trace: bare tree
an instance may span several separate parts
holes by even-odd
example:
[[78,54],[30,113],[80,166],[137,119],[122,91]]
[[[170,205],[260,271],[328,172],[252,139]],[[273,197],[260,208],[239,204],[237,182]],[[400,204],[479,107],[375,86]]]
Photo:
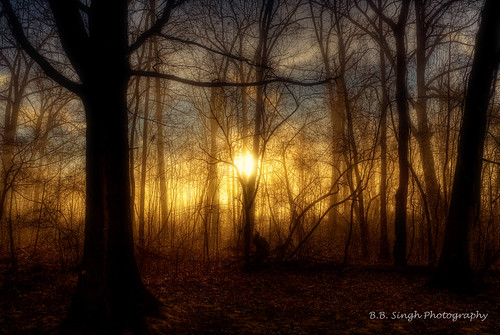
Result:
[[145,289],[138,272],[134,255],[130,206],[130,185],[128,165],[129,153],[127,134],[128,119],[126,96],[131,70],[129,59],[131,53],[157,32],[169,19],[172,9],[178,5],[178,1],[167,1],[152,27],[138,36],[136,40],[129,44],[128,27],[128,3],[123,1],[102,2],[92,1],[89,6],[78,1],[49,0],[50,8],[58,33],[59,40],[74,72],[72,78],[64,75],[45,57],[36,49],[28,38],[19,19],[20,15],[8,0],[2,0],[1,4],[16,39],[31,58],[35,60],[50,78],[79,96],[85,109],[87,126],[86,183],[86,223],[84,253],[81,271],[69,314],[69,320],[83,327],[111,328],[116,331],[141,328],[144,314],[153,312],[157,305],[156,299]]
[[[398,114],[398,151],[399,173],[399,187],[396,193],[395,226],[395,242],[393,252],[395,264],[403,266],[407,264],[406,250],[407,242],[406,224],[407,216],[407,203],[408,191],[409,171],[408,150],[410,125],[408,104],[407,79],[407,60],[405,38],[406,23],[408,19],[409,7],[411,0],[403,0],[400,6],[396,21],[387,16],[380,7],[375,4],[372,0],[368,0],[369,7],[375,11],[380,18],[391,28],[395,43],[396,53],[395,60],[396,82],[396,102]],[[382,46],[387,47],[385,42],[381,41]]]
[[[16,249],[14,243],[13,226],[11,218],[7,215],[17,177],[20,171],[19,151],[16,141],[19,122],[22,104],[28,92],[28,86],[32,80],[34,61],[28,57],[18,44],[12,45],[5,44],[5,51],[0,52],[0,63],[7,68],[9,75],[9,80],[7,85],[5,100],[5,110],[3,126],[3,133],[0,144],[1,165],[0,198],[0,232],[2,229],[2,224],[6,223],[10,248],[11,269],[16,271],[17,265],[17,260]],[[10,40],[5,34],[1,40]]]
[[478,216],[480,205],[482,162],[488,115],[488,107],[496,80],[500,51],[500,21],[496,19],[500,13],[500,2],[492,0],[485,0],[479,30],[477,34],[473,63],[469,78],[465,100],[464,111],[458,147],[458,154],[448,216],[446,223],[445,237],[442,250],[437,269],[432,281],[435,285],[448,287],[460,290],[471,290],[476,282],[470,256],[471,229]]

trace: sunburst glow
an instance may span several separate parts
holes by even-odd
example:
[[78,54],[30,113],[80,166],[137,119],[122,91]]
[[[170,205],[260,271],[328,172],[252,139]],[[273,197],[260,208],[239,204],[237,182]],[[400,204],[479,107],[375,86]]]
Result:
[[245,153],[247,154],[241,155],[237,155],[234,160],[234,163],[239,173],[247,177],[249,177],[254,172],[255,166],[255,161],[252,154],[249,152]]

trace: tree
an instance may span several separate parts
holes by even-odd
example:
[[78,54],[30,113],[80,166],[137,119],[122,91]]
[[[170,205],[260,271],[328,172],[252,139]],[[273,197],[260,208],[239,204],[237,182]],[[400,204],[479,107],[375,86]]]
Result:
[[[266,92],[267,84],[260,84],[255,86],[255,110],[253,122],[254,129],[251,137],[252,143],[245,143],[249,146],[245,149],[252,157],[252,166],[250,174],[241,178],[243,191],[243,215],[244,225],[243,229],[244,241],[244,251],[246,263],[249,264],[250,260],[250,250],[252,241],[255,222],[255,207],[260,178],[259,173],[259,161],[263,156],[266,144],[266,102],[268,99]],[[272,57],[278,42],[283,36],[286,31],[293,23],[294,16],[301,2],[292,3],[289,8],[285,2],[270,0],[263,0],[261,5],[257,22],[258,38],[254,56],[255,72],[255,80],[259,83],[264,83],[266,78],[272,71]],[[242,131],[244,138],[247,130]],[[242,113],[248,113],[244,109]],[[247,94],[247,92],[242,92],[242,94]],[[243,128],[247,128],[244,123]]]
[[[450,7],[458,1],[454,0],[445,0],[434,2],[423,0],[415,0],[414,4],[415,10],[415,20],[416,48],[415,52],[416,64],[416,97],[413,103],[416,113],[417,124],[413,132],[419,145],[423,176],[425,186],[424,203],[428,203],[425,209],[429,217],[427,230],[428,260],[429,264],[434,264],[436,255],[433,240],[437,238],[437,233],[440,220],[444,215],[444,204],[441,198],[441,188],[438,181],[432,143],[433,134],[431,123],[429,119],[429,88],[433,79],[437,78],[428,75],[429,60],[433,57],[440,43],[449,35],[444,32],[448,27],[440,23]],[[438,72],[438,76],[443,74]],[[434,231],[436,236],[432,236]]]
[[396,52],[395,68],[396,74],[396,101],[398,117],[398,151],[399,173],[399,187],[396,193],[395,224],[395,240],[393,252],[394,260],[396,265],[405,266],[407,262],[406,255],[407,236],[406,231],[407,207],[409,172],[408,152],[409,138],[409,127],[410,123],[409,118],[407,83],[407,61],[405,41],[405,32],[406,24],[408,19],[409,7],[411,0],[403,0],[399,12],[397,21],[394,21],[383,13],[381,8],[377,7],[372,0],[368,0],[369,5],[392,30],[395,42]]
[[50,78],[79,96],[84,107],[86,118],[86,210],[84,255],[77,285],[69,312],[68,321],[83,327],[106,328],[115,332],[121,332],[130,329],[138,332],[143,325],[143,317],[148,313],[155,312],[158,304],[142,283],[135,260],[132,231],[128,161],[129,157],[127,104],[126,95],[131,72],[130,54],[157,32],[169,19],[172,9],[179,5],[179,1],[167,1],[163,7],[163,11],[152,26],[137,37],[133,43],[129,44],[128,27],[128,3],[124,1],[91,1],[89,7],[77,0],[50,0],[49,4],[58,32],[59,41],[79,81],[64,75],[53,66],[47,58],[37,51],[28,38],[10,1],[2,0],[2,6],[14,36],[23,48],[38,64]]
[[446,223],[445,237],[437,269],[432,279],[433,285],[448,287],[459,290],[469,290],[476,281],[470,257],[470,231],[476,220],[480,207],[482,161],[488,116],[488,108],[494,85],[496,80],[500,53],[500,22],[497,18],[500,13],[500,2],[493,0],[485,0],[479,29],[476,38],[476,46],[465,99],[464,111],[458,146],[458,153],[448,216]]
[[3,129],[3,135],[0,141],[1,175],[0,190],[0,225],[6,222],[7,229],[9,237],[11,265],[11,270],[15,271],[17,267],[17,258],[14,240],[12,222],[11,218],[7,216],[8,209],[15,185],[22,164],[19,160],[19,150],[16,143],[16,140],[21,109],[23,101],[26,97],[28,86],[32,80],[32,70],[34,62],[26,56],[19,45],[15,45],[10,48],[12,52],[4,52],[0,53],[0,59],[9,71],[8,95],[7,93]]
[[[335,28],[339,28],[341,24],[334,24],[339,21],[339,16],[336,12],[337,10],[336,1],[318,4],[320,5],[319,13],[315,15],[313,1],[309,1],[311,17],[323,64],[325,73],[327,77],[331,77],[333,72],[341,73],[345,72],[346,64],[340,64],[341,69],[332,69],[331,63],[333,58],[330,54],[331,50],[332,39],[331,35],[334,33],[338,35],[337,41],[345,49],[340,30],[336,32]],[[345,110],[342,108],[344,99],[341,93],[342,83],[346,84],[343,79],[337,86],[337,92],[335,92],[335,84],[332,82],[327,83],[326,87],[328,96],[328,105],[330,112],[332,139],[332,183],[337,182],[338,177],[341,173],[343,154],[346,149],[344,130],[345,126]],[[333,229],[338,223],[338,214],[335,208],[328,215],[329,224]],[[327,7],[333,7],[330,11],[330,16],[328,21],[322,17],[327,11]],[[338,194],[336,193],[330,198],[330,204],[335,204],[338,200]],[[344,60],[345,62],[345,55],[343,55]]]
[[[389,107],[389,96],[387,87],[388,83],[386,68],[386,57],[381,47],[379,51],[380,65],[381,90],[380,107],[380,116],[381,120],[380,131],[381,163],[380,170],[380,184],[379,188],[380,192],[380,230],[379,253],[379,258],[386,261],[390,259],[389,243],[388,239],[387,214],[387,162],[387,114]],[[381,32],[383,28],[382,26],[383,22],[380,18],[378,26]]]
[[[341,170],[341,162],[344,161],[346,166],[352,165],[354,169],[348,169],[346,177],[351,192],[358,190],[354,205],[359,226],[361,241],[361,252],[364,259],[368,259],[369,247],[369,239],[368,226],[365,212],[366,208],[362,186],[363,182],[360,167],[360,156],[354,132],[353,117],[354,109],[350,89],[347,84],[349,71],[357,72],[355,66],[359,59],[353,57],[353,43],[357,37],[346,23],[345,17],[353,5],[347,1],[326,1],[322,3],[316,19],[312,1],[310,1],[311,16],[315,34],[319,47],[326,75],[330,77],[332,72],[337,73],[336,85],[329,83],[327,87],[332,127],[332,141],[333,145],[332,160],[332,181],[336,182]],[[331,225],[338,223],[335,208],[329,215],[329,221]],[[323,18],[326,6],[330,12],[329,27]],[[335,43],[336,48],[335,56],[330,55],[331,46]],[[336,194],[331,197],[331,204],[337,203],[338,198]],[[331,41],[333,34],[335,41]]]

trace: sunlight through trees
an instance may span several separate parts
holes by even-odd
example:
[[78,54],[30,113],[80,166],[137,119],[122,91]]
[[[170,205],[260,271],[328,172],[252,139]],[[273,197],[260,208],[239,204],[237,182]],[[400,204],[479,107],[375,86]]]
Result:
[[[0,161],[0,250],[14,272],[23,256],[35,261],[42,253],[53,253],[63,269],[81,264],[72,315],[89,312],[96,323],[106,320],[134,327],[157,305],[140,280],[142,261],[152,257],[172,263],[195,259],[210,264],[228,260],[249,266],[267,261],[313,261],[340,264],[383,264],[436,266],[451,262],[454,237],[450,208],[459,213],[454,183],[468,175],[454,165],[472,144],[464,144],[463,133],[472,82],[473,56],[480,46],[476,34],[484,17],[481,1],[372,0],[250,1],[183,0],[118,2],[1,0],[0,33]],[[495,70],[487,87],[489,100],[484,102],[484,141],[479,142],[474,182],[474,215],[467,211],[468,220],[460,247],[472,274],[497,265],[500,257],[500,122]],[[257,258],[259,237],[268,244],[269,256]]]

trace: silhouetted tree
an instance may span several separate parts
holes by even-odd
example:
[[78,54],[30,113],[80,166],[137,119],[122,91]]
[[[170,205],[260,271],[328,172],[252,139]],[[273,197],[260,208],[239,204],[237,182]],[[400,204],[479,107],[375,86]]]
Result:
[[437,270],[432,280],[435,285],[462,290],[469,290],[475,282],[474,273],[470,256],[470,231],[477,218],[480,206],[482,162],[488,115],[488,107],[497,74],[500,51],[500,22],[497,18],[500,14],[500,2],[493,0],[486,0],[483,8],[479,30],[477,34],[474,58],[466,92],[464,111],[458,147],[458,154],[448,216],[446,223],[446,228],[444,242]]
[[[393,251],[394,261],[396,265],[404,266],[407,262],[406,256],[407,236],[406,230],[408,189],[409,175],[409,168],[408,153],[410,124],[408,102],[407,75],[407,62],[405,34],[411,0],[403,0],[398,9],[396,21],[389,17],[384,13],[384,9],[374,3],[373,0],[366,0],[369,6],[391,29],[395,45],[395,57],[392,61],[396,74],[396,85],[395,90],[398,119],[398,152],[399,174],[399,186],[395,198],[395,241]],[[385,50],[387,55],[391,57],[391,53],[388,49],[387,40],[382,36],[374,36],[381,47]]]
[[78,0],[52,0],[48,2],[57,29],[60,43],[79,80],[66,76],[54,67],[33,45],[27,37],[19,18],[22,14],[17,14],[9,0],[1,0],[2,8],[10,24],[13,34],[22,47],[40,66],[50,78],[79,96],[85,109],[86,121],[86,209],[84,254],[77,286],[69,312],[68,320],[82,327],[107,328],[115,332],[122,332],[126,329],[137,331],[142,327],[144,315],[156,311],[157,301],[145,288],[141,280],[135,260],[130,206],[128,129],[128,120],[126,94],[131,71],[129,60],[131,53],[157,32],[169,19],[171,11],[180,1],[166,1],[160,14],[151,28],[139,35],[136,40],[129,44],[128,23],[128,1],[90,1],[88,6]]

